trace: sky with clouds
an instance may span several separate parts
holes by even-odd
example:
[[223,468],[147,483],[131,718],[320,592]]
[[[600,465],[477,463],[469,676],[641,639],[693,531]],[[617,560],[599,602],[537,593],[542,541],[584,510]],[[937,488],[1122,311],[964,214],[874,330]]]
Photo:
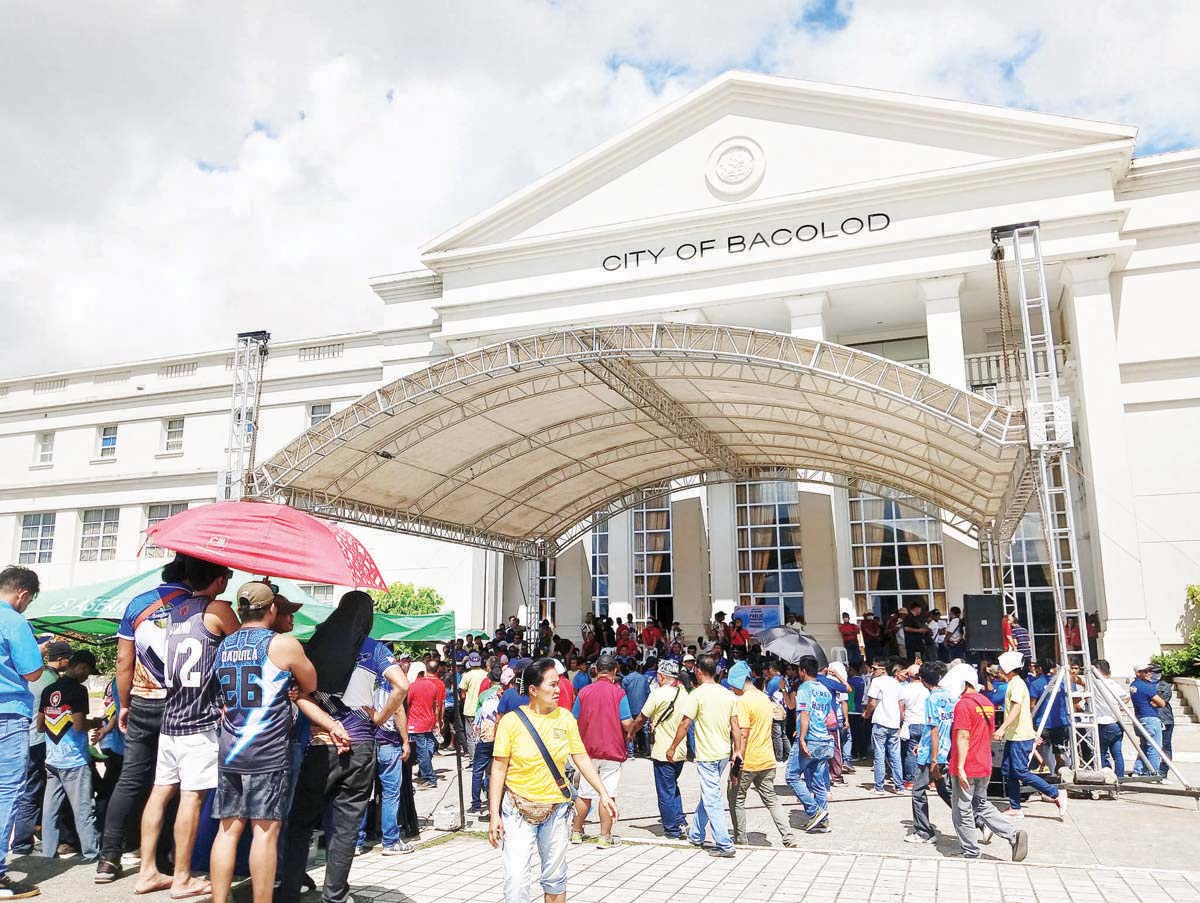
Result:
[[267,328],[283,339],[379,326],[383,309],[367,286],[367,277],[417,266],[417,246],[728,68],[735,68],[1124,122],[1140,126],[1139,154],[1200,146],[1200,2],[1017,0],[994,4],[948,0],[828,0],[716,3],[495,0],[491,2],[269,3],[256,0],[134,3],[0,4],[0,314],[9,336],[0,374],[9,376],[222,347],[241,329]]

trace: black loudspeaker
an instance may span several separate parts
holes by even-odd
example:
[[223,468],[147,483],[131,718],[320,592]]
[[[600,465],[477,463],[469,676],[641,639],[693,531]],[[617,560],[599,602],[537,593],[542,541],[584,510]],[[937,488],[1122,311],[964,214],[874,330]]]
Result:
[[1003,598],[1000,594],[990,594],[968,595],[964,594],[963,599],[963,617],[967,650],[971,652],[1003,652],[1003,617],[1004,613]]

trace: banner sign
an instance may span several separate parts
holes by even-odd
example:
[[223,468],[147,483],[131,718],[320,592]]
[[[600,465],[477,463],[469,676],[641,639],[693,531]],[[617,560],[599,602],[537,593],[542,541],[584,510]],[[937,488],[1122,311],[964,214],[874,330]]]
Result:
[[782,626],[782,607],[778,605],[756,605],[752,606],[739,606],[734,608],[732,617],[740,619],[743,623],[744,628],[753,635],[770,628]]

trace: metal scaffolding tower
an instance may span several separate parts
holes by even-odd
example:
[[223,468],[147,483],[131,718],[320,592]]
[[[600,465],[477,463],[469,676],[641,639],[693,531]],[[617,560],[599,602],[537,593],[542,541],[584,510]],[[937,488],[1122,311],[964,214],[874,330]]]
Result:
[[[1056,627],[1063,678],[1063,692],[1068,693],[1068,709],[1072,714],[1071,749],[1075,770],[1096,772],[1100,769],[1100,747],[1094,705],[1089,704],[1076,711],[1071,700],[1074,673],[1080,675],[1088,686],[1092,679],[1091,658],[1084,631],[1086,625],[1078,567],[1078,555],[1068,457],[1074,444],[1070,400],[1061,393],[1053,340],[1038,222],[996,228],[991,230],[1005,336],[1011,333],[1012,319],[1004,260],[1004,242],[1011,246],[1016,285],[1016,299],[1022,331],[1025,368],[1015,360],[1015,377],[1020,381],[1027,422],[1031,466],[1027,469],[1038,503],[1049,558],[1056,613]],[[1006,611],[1015,612],[1017,599],[1013,586],[1011,543],[994,533],[982,546],[985,574],[989,576],[992,591],[1003,591]],[[1068,645],[1065,627],[1074,618],[1079,639],[1076,649]],[[1009,354],[1006,346],[1005,357],[1007,370]]]
[[226,468],[221,475],[218,488],[218,499],[235,500],[252,493],[246,484],[253,472],[257,438],[257,419],[263,369],[269,348],[270,334],[264,330],[238,333],[232,365],[233,381]]

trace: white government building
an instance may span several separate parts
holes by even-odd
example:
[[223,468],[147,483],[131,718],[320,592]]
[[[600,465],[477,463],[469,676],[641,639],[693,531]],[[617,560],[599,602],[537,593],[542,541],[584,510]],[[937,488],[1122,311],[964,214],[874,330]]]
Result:
[[[258,457],[262,462],[298,434],[394,379],[488,343],[556,328],[652,322],[741,326],[836,342],[907,364],[950,384],[1003,400],[1017,400],[1002,363],[1002,331],[989,229],[1003,224],[1040,221],[1059,362],[1075,416],[1078,520],[1085,605],[1100,618],[1100,648],[1120,670],[1179,640],[1185,590],[1200,574],[1200,151],[1135,156],[1135,127],[748,74],[728,73],[429,243],[421,252],[425,269],[370,279],[381,305],[377,330],[273,344],[265,366]],[[971,537],[914,507],[869,494],[852,480],[847,489],[811,483],[715,483],[681,488],[582,533],[534,583],[527,563],[495,551],[355,527],[388,578],[436,587],[456,610],[459,627],[494,628],[503,615],[552,616],[559,633],[576,637],[584,610],[679,620],[693,637],[714,612],[752,603],[784,604],[830,643],[841,612],[881,612],[919,597],[943,612],[981,586],[979,547]],[[46,588],[87,583],[152,567],[165,553],[142,545],[148,524],[217,497],[230,425],[232,351],[199,349],[186,355],[0,381],[0,557],[37,567]],[[1041,654],[1054,655],[1053,610],[1039,525],[1027,518],[1018,539],[1017,589]],[[234,333],[283,324],[230,323]],[[339,588],[313,585],[314,595],[332,597]]]

